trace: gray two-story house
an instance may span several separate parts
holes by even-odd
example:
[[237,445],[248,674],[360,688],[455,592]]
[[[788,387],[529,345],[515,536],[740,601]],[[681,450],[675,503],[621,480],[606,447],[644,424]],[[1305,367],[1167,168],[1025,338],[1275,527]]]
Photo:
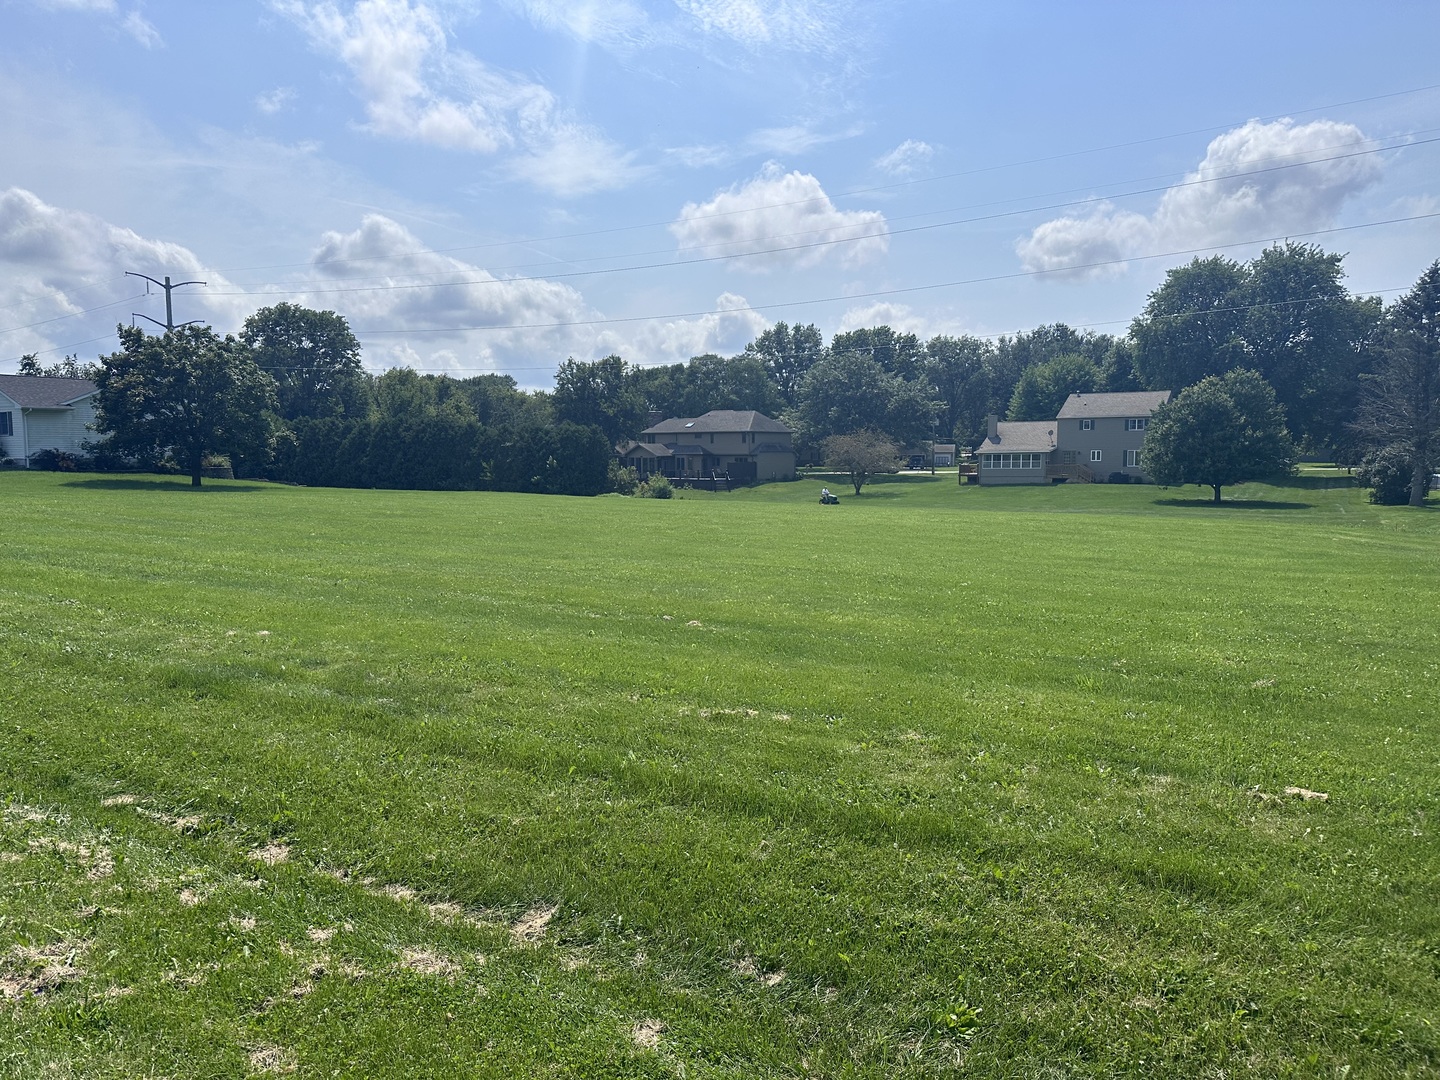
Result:
[[1150,418],[1154,411],[1169,401],[1170,391],[1142,391],[1138,392],[1071,394],[1053,421],[1001,422],[989,416],[987,437],[977,449],[980,484],[1036,484],[1070,480],[1082,482],[1105,481],[1116,473],[1137,481],[1148,481],[1140,456]]
[[723,473],[738,482],[794,479],[795,459],[791,430],[783,424],[754,410],[713,410],[695,418],[670,418],[643,430],[638,441],[625,442],[617,450],[622,465],[634,468],[642,479],[658,472],[672,479],[701,478]]

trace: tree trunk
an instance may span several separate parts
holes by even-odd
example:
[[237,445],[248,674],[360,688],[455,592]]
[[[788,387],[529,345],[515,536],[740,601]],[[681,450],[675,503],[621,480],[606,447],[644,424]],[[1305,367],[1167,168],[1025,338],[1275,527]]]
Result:
[[1213,489],[1213,498],[1212,503],[1218,506],[1221,502],[1221,485],[1211,485]]
[[861,489],[867,478],[866,474],[852,472],[851,476],[851,480],[855,493],[856,497],[861,493]]
[[1421,462],[1417,462],[1414,467],[1410,488],[1409,506],[1414,507],[1420,507],[1424,505],[1428,486],[1429,474],[1427,466]]
[[191,487],[201,487],[202,485],[201,471],[197,470],[191,473]]

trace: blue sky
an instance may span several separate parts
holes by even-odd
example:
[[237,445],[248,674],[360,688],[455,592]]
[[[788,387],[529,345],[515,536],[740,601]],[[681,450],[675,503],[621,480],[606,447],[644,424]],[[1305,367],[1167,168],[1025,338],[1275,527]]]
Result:
[[256,308],[285,300],[342,312],[363,340],[367,365],[452,373],[511,372],[523,386],[546,386],[558,362],[617,353],[638,364],[673,362],[704,352],[735,353],[773,321],[815,323],[827,334],[881,322],[918,333],[998,335],[1057,321],[1120,333],[1170,267],[1214,251],[1245,259],[1284,235],[1345,252],[1352,289],[1394,297],[1440,255],[1440,69],[1433,60],[1440,15],[1436,3],[986,4],[836,0],[232,0],[210,4],[128,0],[0,0],[0,373],[25,353],[90,358],[115,348],[114,326],[137,312],[163,319],[163,300],[124,271],[208,282],[176,293],[176,320],[198,318],[231,332]]

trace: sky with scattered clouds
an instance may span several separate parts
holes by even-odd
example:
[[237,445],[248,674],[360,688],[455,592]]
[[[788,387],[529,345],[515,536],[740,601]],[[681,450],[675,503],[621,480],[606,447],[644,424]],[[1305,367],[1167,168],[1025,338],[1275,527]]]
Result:
[[366,364],[464,375],[505,371],[526,387],[546,387],[559,362],[615,354],[645,365],[737,352],[775,320],[817,324],[826,335],[883,322],[904,331],[994,336],[1057,321],[1120,334],[1170,267],[1216,252],[1245,259],[1285,236],[1344,252],[1352,289],[1393,299],[1440,255],[1440,78],[1433,60],[1440,4],[1385,0],[1364,9],[1330,0],[1193,4],[816,0],[241,0],[205,5],[168,0],[0,0],[0,372],[14,371],[21,354],[89,359],[116,348],[116,323],[164,318],[164,297],[135,274],[205,283],[174,290],[175,317],[234,332],[255,309],[285,300],[343,313],[362,340]]

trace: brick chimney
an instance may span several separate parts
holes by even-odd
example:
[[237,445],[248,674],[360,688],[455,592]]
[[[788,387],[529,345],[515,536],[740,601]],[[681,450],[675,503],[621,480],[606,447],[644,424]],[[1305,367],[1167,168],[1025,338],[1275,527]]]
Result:
[[986,419],[987,425],[987,435],[990,440],[994,441],[998,441],[998,416],[995,414],[988,414]]

